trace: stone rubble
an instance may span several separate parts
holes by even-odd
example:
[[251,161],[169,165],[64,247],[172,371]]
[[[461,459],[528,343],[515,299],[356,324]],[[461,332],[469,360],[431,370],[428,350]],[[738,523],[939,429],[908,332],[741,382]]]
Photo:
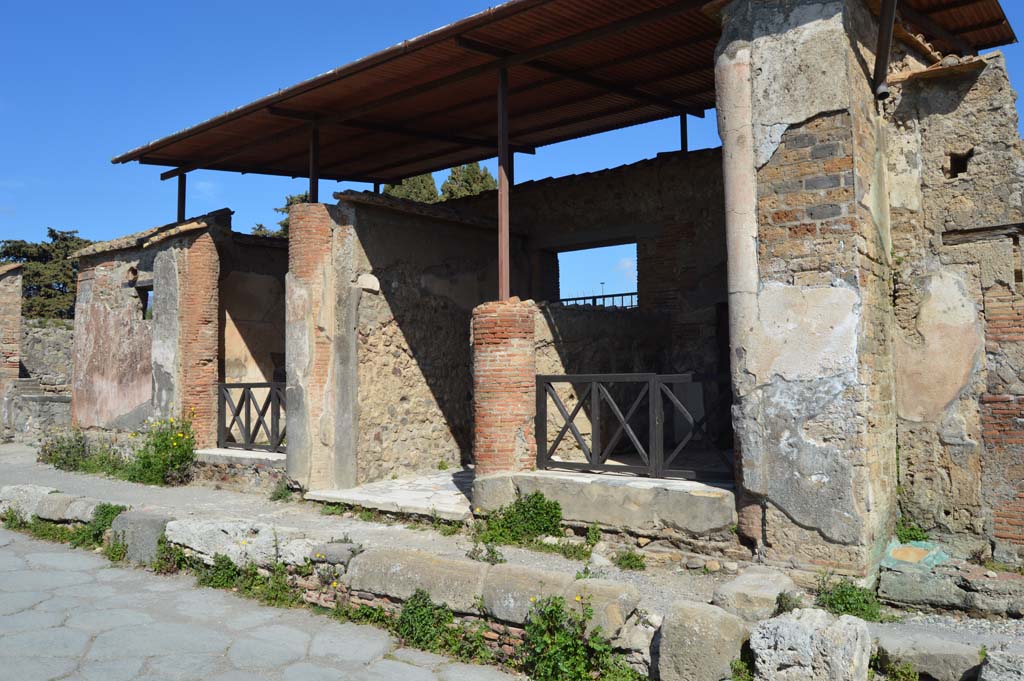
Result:
[[821,609],[798,609],[775,618],[761,622],[750,633],[750,645],[755,661],[756,681],[867,681],[872,648],[872,640],[866,623],[860,619],[845,615],[837,618]]

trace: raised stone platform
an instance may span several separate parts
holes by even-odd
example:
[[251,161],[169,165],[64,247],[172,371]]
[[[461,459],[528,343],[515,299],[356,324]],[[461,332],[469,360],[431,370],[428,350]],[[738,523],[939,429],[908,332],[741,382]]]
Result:
[[211,448],[209,449],[201,449],[196,451],[197,461],[208,464],[221,465],[232,464],[242,466],[264,466],[272,468],[284,469],[286,465],[286,453],[244,450],[221,448]]
[[670,530],[690,535],[706,535],[727,532],[736,522],[734,494],[730,490],[693,481],[645,478],[548,471],[535,471],[493,475],[474,479],[472,497],[474,507],[487,511],[509,503],[518,497],[538,491],[561,504],[564,521],[586,524],[596,523],[604,527],[617,528],[632,532],[653,533]]
[[432,516],[454,521],[465,521],[472,518],[469,494],[474,474],[470,469],[435,473],[415,478],[380,481],[348,489],[311,491],[305,495],[305,499],[315,501],[346,504],[388,512]]
[[247,492],[266,493],[286,477],[286,454],[263,451],[254,451],[219,448],[197,450],[197,461],[193,471],[193,481],[199,484],[212,484],[218,487]]

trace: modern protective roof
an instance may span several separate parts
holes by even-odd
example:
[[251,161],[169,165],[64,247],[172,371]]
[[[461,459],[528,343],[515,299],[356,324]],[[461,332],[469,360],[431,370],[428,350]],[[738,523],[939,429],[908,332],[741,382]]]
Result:
[[[513,0],[328,72],[116,157],[114,163],[134,162],[179,168],[164,177],[199,168],[297,177],[308,175],[311,121],[317,121],[319,140],[319,176],[324,179],[386,182],[496,156],[498,71],[508,68],[510,140],[514,151],[529,151],[539,146],[687,113],[697,115],[714,106],[714,52],[720,33],[717,12],[724,0]],[[903,0],[904,20],[942,51],[989,48],[1016,40],[998,0]]]

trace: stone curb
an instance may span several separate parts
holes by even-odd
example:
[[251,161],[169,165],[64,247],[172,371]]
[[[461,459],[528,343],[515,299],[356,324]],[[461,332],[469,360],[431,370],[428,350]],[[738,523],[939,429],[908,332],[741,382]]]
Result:
[[111,527],[111,532],[114,540],[124,544],[127,548],[125,558],[132,563],[149,565],[156,559],[159,540],[165,533],[167,524],[174,519],[170,516],[153,512],[129,510],[118,515],[114,520]]
[[28,521],[34,516],[53,522],[77,522],[86,523],[93,520],[96,508],[104,502],[93,498],[62,493],[54,488],[35,485],[12,485],[0,487],[0,514],[10,508],[14,508],[23,520]]

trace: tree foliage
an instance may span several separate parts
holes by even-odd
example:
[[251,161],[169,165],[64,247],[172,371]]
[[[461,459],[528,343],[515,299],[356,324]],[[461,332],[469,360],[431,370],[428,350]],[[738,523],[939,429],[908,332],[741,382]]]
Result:
[[69,319],[74,317],[77,277],[77,261],[67,260],[72,253],[90,244],[88,240],[78,237],[75,230],[64,231],[47,228],[47,241],[36,243],[19,240],[0,240],[0,263],[18,262],[23,264],[23,315],[32,318],[60,318]]
[[449,176],[444,182],[441,187],[442,200],[456,199],[475,195],[485,191],[496,190],[497,186],[496,180],[487,168],[482,168],[477,161],[452,168]]
[[259,236],[286,238],[289,236],[289,213],[290,207],[296,204],[309,203],[308,191],[295,195],[287,195],[284,207],[275,207],[273,211],[286,215],[283,219],[278,221],[279,229],[275,230],[268,228],[260,222],[252,228],[252,234]]
[[427,173],[404,179],[400,185],[387,184],[384,189],[384,194],[392,197],[425,203],[436,203],[439,199],[436,183],[432,175]]

